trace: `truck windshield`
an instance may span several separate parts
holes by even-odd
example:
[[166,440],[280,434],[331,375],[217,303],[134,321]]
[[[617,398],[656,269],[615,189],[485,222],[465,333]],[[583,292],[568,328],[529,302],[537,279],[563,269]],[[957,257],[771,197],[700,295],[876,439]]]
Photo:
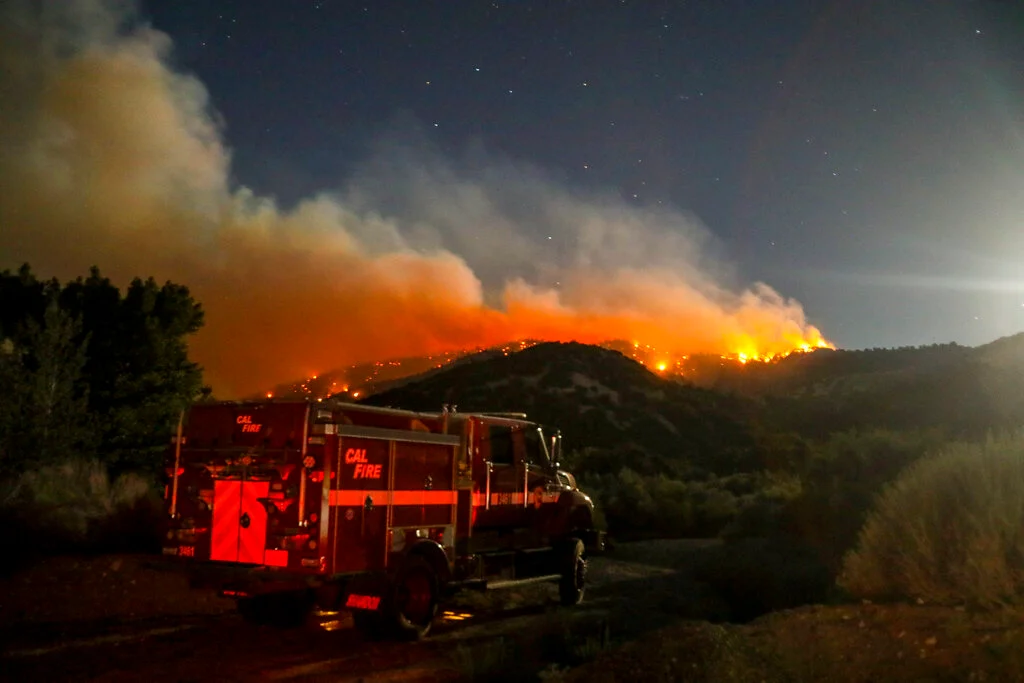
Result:
[[530,465],[546,469],[550,469],[551,463],[542,430],[539,428],[524,429],[524,436],[527,458]]

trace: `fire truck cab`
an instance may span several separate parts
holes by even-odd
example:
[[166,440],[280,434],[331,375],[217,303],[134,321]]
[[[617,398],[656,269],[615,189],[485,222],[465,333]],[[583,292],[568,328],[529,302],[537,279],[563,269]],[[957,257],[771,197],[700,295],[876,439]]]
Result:
[[284,625],[301,623],[313,608],[351,610],[356,626],[369,636],[421,638],[428,633],[443,599],[464,588],[493,589],[540,581],[558,582],[561,604],[574,605],[584,597],[587,555],[603,548],[603,534],[594,527],[594,503],[558,465],[561,435],[549,433],[522,414],[423,412],[365,406],[328,399],[321,402],[271,400],[195,404],[183,414],[167,455],[166,518],[163,555],[176,568],[189,574],[193,586],[236,598],[239,610],[247,619]]

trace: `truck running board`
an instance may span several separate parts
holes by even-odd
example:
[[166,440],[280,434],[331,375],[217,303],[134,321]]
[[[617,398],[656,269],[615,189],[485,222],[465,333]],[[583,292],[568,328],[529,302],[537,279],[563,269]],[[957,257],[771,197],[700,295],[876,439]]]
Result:
[[485,582],[486,589],[490,590],[537,583],[556,581],[562,579],[560,574],[547,575],[520,579],[516,579],[493,582]]
[[545,575],[520,579],[512,579],[489,582],[485,580],[471,580],[463,582],[454,582],[451,586],[485,591],[545,582],[556,581],[562,579],[560,574]]

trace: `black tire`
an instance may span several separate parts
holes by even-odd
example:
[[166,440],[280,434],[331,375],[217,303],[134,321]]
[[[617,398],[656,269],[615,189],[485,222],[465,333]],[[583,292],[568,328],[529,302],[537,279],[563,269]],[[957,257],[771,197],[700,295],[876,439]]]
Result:
[[432,626],[438,610],[440,587],[437,574],[430,562],[418,555],[410,555],[391,581],[388,599],[388,620],[396,637],[403,640],[418,640],[426,637]]
[[562,606],[573,606],[582,602],[586,585],[587,560],[583,540],[572,538],[567,541],[560,563],[561,577],[559,584],[559,601]]
[[240,614],[247,622],[259,625],[266,625],[286,629],[297,628],[303,626],[312,610],[314,603],[312,594],[306,590],[293,592],[275,593],[239,598],[236,602],[237,608]]

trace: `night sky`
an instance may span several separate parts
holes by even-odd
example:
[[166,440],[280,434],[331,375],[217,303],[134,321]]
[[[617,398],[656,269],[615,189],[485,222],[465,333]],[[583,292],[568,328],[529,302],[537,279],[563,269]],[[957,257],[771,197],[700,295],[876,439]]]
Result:
[[444,152],[455,155],[474,143],[542,166],[571,185],[611,189],[635,204],[670,204],[693,213],[720,239],[746,279],[761,279],[803,303],[808,315],[837,345],[863,347],[955,341],[972,345],[1024,330],[1024,21],[1012,2],[669,2],[665,1],[581,2],[375,2],[243,0],[198,3],[147,2],[145,8],[155,25],[175,38],[177,63],[199,75],[225,119],[238,180],[287,204],[341,181],[367,153],[368,141],[398,125],[418,126]]
[[[303,371],[379,353],[405,353],[542,330],[615,327],[678,347],[755,346],[759,352],[817,334],[843,349],[954,342],[975,345],[1024,330],[1024,9],[1019,2],[634,1],[476,2],[296,0],[146,0],[140,3],[88,0],[50,4],[13,0],[5,26],[3,91],[13,95],[0,108],[6,160],[0,158],[0,268],[31,261],[44,275],[77,276],[94,262],[122,279],[135,274],[183,279],[200,294],[219,344],[245,336],[254,347],[247,366],[290,343],[317,349]],[[318,312],[349,319],[329,344],[308,329],[309,304],[320,295]],[[526,315],[492,316],[509,284]],[[365,286],[374,305],[338,293]],[[259,377],[265,382],[300,368],[283,365]],[[225,376],[250,377],[241,360]],[[206,347],[204,362],[225,355]],[[466,313],[484,301],[484,315]]]

